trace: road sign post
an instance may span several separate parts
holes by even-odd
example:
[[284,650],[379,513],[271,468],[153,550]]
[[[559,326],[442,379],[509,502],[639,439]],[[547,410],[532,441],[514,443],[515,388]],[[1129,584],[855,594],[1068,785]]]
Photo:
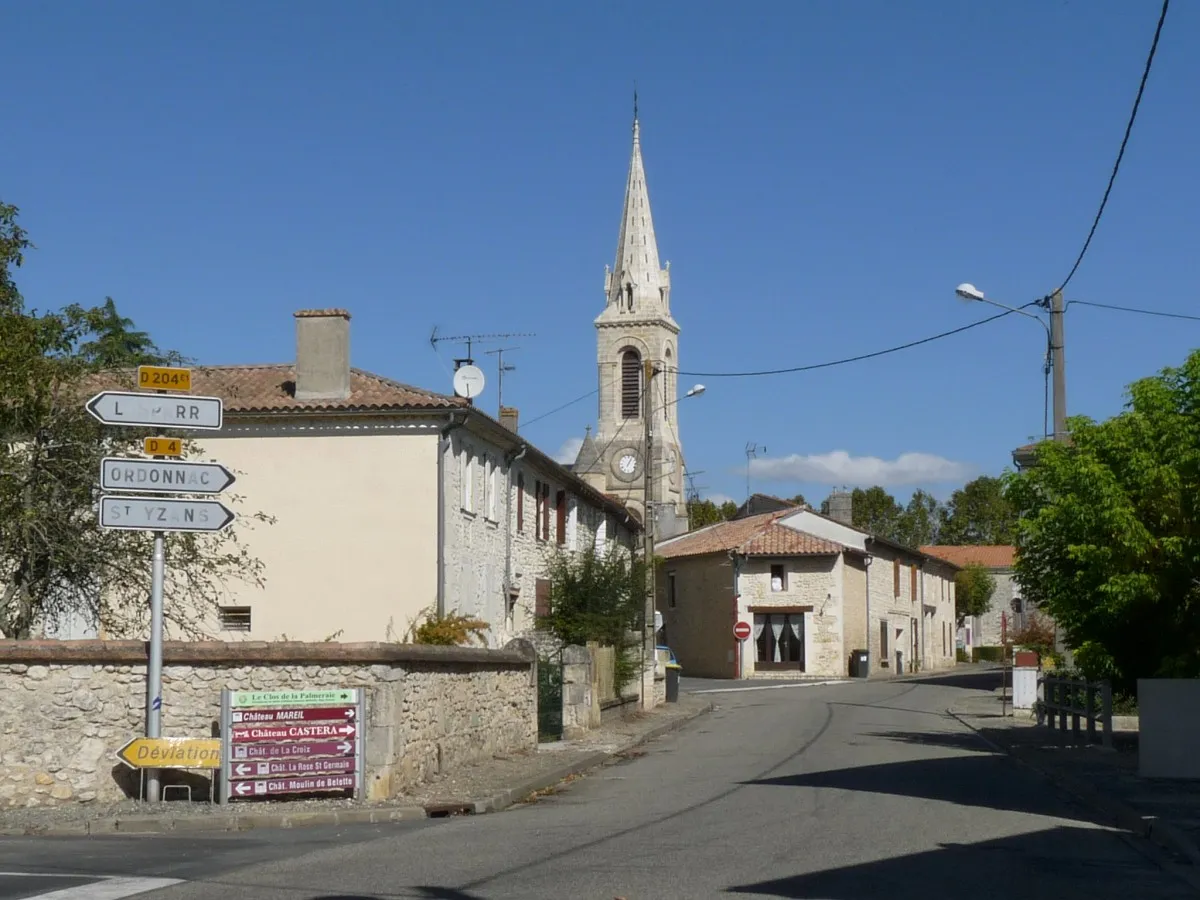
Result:
[[191,389],[191,369],[187,368],[142,365],[137,368],[138,387],[144,390],[159,391],[174,391],[188,393]]
[[151,493],[172,493],[220,494],[235,482],[235,476],[219,463],[187,462],[160,459],[146,460],[128,458],[106,457],[102,460],[101,473],[101,488],[105,490],[121,490]]
[[139,737],[128,742],[116,754],[118,760],[132,769],[167,768],[192,769],[220,769],[220,740],[213,738],[157,738]]
[[117,391],[104,391],[91,398],[86,405],[87,411],[101,423],[112,426],[131,427],[168,427],[192,430],[221,430],[223,419],[223,402],[220,398],[199,396],[171,396],[159,394]]
[[735,624],[733,631],[734,636],[737,641],[735,648],[735,678],[741,678],[744,655],[744,647],[745,641],[749,639],[752,633],[752,626],[747,622],[738,620]]
[[743,642],[750,638],[752,631],[751,625],[744,621],[738,621],[734,627],[734,635],[737,640]]
[[181,439],[161,436],[143,438],[143,452],[149,456],[178,458],[183,456],[183,443]]
[[235,513],[216,500],[104,495],[100,502],[100,524],[103,528],[160,532],[218,532],[229,526],[236,518]]
[[307,691],[233,691],[224,689],[221,698],[221,783],[218,797],[223,805],[232,800],[253,800],[292,795],[350,791],[354,797],[361,798],[363,789],[365,691],[361,689],[342,689]]

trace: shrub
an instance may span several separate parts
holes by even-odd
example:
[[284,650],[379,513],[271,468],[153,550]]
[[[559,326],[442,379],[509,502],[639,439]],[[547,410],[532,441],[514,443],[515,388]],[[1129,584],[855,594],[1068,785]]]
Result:
[[1027,616],[1023,627],[1012,632],[1009,638],[1010,642],[1018,648],[1036,651],[1040,657],[1046,657],[1054,651],[1056,634],[1053,624],[1045,617],[1034,612],[1030,612]]
[[973,657],[975,662],[1001,662],[1004,658],[1004,648],[1001,646],[980,646],[973,648]]
[[476,641],[484,647],[487,643],[486,632],[490,629],[487,622],[471,617],[458,614],[456,610],[440,615],[430,607],[420,613],[423,619],[410,625],[406,638],[406,642],[418,644],[448,646],[462,646]]

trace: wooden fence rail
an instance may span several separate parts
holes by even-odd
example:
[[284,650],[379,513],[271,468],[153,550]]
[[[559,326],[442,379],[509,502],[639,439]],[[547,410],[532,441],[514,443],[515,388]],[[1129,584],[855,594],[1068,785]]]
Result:
[[1071,715],[1073,735],[1077,738],[1081,736],[1081,719],[1086,721],[1088,741],[1095,741],[1098,721],[1101,725],[1102,745],[1107,748],[1112,748],[1112,694],[1110,682],[1078,680],[1043,674],[1039,679],[1039,699],[1037,705],[1038,725],[1045,724],[1054,731],[1056,717],[1059,731],[1065,733],[1067,729],[1067,716]]

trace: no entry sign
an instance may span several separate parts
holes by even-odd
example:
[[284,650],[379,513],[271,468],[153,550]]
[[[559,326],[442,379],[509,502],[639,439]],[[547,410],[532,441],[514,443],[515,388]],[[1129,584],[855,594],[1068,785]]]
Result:
[[734,635],[737,640],[744,641],[750,638],[752,631],[750,624],[744,621],[738,621],[734,627]]

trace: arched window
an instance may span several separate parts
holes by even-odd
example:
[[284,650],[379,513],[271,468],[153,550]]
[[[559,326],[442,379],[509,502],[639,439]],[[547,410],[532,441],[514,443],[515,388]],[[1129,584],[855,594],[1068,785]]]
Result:
[[665,350],[665,364],[661,379],[663,387],[663,395],[664,413],[667,420],[672,421],[675,414],[674,410],[678,399],[675,394],[675,374],[673,370],[673,354],[669,345]]
[[635,349],[626,349],[621,356],[621,414],[623,419],[634,419],[640,415],[641,397],[641,384],[642,370],[640,354]]

